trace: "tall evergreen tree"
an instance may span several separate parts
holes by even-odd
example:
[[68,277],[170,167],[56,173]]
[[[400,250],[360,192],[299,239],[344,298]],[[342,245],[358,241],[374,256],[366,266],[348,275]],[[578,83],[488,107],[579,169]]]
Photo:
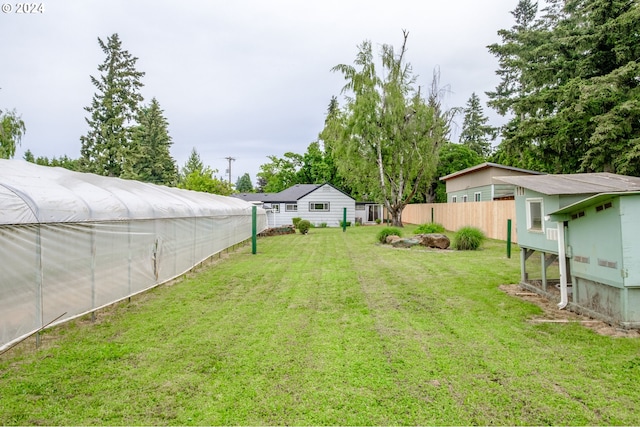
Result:
[[[505,106],[514,116],[505,127],[500,151],[502,156],[516,165],[523,159],[535,159],[540,163],[542,171],[560,173],[603,171],[640,175],[640,105],[638,77],[640,68],[640,6],[636,0],[554,0],[549,2],[533,28],[518,46],[518,61],[515,65],[524,89],[518,98],[510,99],[499,93],[492,101],[496,107]],[[509,42],[489,49],[498,56],[501,65],[509,60]]]
[[153,98],[149,106],[140,109],[138,116],[138,125],[133,128],[132,139],[125,161],[122,177],[158,184],[169,185],[177,185],[178,169],[170,153],[170,148],[172,140],[168,132],[168,123],[157,100]]
[[240,193],[246,193],[253,192],[253,187],[250,176],[247,172],[237,179],[235,186],[235,190]]
[[140,91],[143,85],[141,79],[145,73],[136,70],[135,66],[137,58],[132,56],[128,51],[124,50],[118,34],[112,34],[105,42],[98,37],[98,44],[106,56],[104,62],[98,66],[99,78],[91,76],[91,80],[97,91],[94,95],[90,106],[84,108],[91,116],[85,119],[89,127],[87,134],[81,137],[81,166],[84,171],[91,172],[101,175],[118,177],[122,175],[125,158],[130,153],[131,134],[132,126],[135,122],[143,98]]
[[72,159],[65,155],[58,157],[54,157],[51,159],[45,156],[40,156],[36,158],[31,151],[32,150],[27,149],[23,155],[23,159],[28,162],[33,163],[44,166],[61,167],[69,170],[78,171],[79,169],[79,163],[78,159]]
[[497,129],[487,124],[489,119],[484,114],[478,95],[474,92],[469,99],[464,110],[464,118],[462,127],[462,131],[460,135],[459,142],[465,145],[478,154],[481,158],[485,158],[492,152],[491,144],[497,135]]
[[183,167],[180,171],[181,178],[185,177],[193,172],[197,172],[201,173],[204,169],[204,165],[200,157],[200,156],[195,147],[193,147],[189,157],[187,161]]

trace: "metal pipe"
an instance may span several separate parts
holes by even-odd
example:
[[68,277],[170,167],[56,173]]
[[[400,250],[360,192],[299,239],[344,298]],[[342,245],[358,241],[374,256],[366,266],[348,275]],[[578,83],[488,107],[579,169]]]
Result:
[[560,301],[557,305],[559,309],[563,309],[567,306],[568,302],[567,277],[566,260],[565,247],[565,243],[564,222],[557,222],[558,232],[558,252],[560,272],[560,293],[561,297]]

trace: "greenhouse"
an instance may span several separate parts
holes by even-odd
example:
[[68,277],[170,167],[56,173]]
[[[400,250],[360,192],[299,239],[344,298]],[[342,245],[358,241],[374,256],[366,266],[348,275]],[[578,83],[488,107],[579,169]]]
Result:
[[[211,256],[252,237],[253,221],[253,205],[239,199],[133,181],[75,172],[60,168],[41,166],[17,160],[0,160],[0,349],[6,348],[46,326],[60,323],[104,307],[180,276]],[[258,233],[266,228],[266,212],[257,207],[255,227]]]

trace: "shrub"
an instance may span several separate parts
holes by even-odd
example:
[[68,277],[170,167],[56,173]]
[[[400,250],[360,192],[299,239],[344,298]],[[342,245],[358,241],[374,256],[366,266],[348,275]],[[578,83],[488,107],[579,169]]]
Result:
[[466,226],[461,228],[456,232],[454,236],[453,247],[459,250],[478,250],[486,238],[484,234],[480,229],[473,227]]
[[378,233],[377,238],[380,243],[386,243],[386,238],[391,235],[394,235],[400,237],[402,236],[402,232],[400,229],[393,227],[385,227]]
[[311,228],[311,223],[307,220],[299,220],[297,223],[297,227],[296,227],[300,232],[302,234],[307,234],[309,229]]
[[377,225],[381,224],[382,220],[380,218],[376,218],[375,220],[376,224],[379,224]]
[[445,229],[441,224],[437,223],[426,223],[421,225],[413,232],[416,234],[425,234],[438,233],[442,233],[446,230]]
[[[346,224],[347,227],[350,227],[351,225],[351,221],[347,221]],[[344,221],[340,221],[340,227],[343,227],[344,223]]]
[[325,228],[327,227],[327,223],[325,222],[323,222],[319,224],[320,229],[321,228]]
[[292,220],[294,228],[297,228],[299,221],[300,221],[303,219],[299,217],[295,217],[293,218],[292,219]]

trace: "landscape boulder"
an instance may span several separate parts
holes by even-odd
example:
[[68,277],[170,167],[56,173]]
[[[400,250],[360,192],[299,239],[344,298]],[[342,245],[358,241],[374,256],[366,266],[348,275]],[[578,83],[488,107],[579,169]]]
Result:
[[413,238],[406,238],[404,239],[400,238],[391,243],[394,248],[409,248],[420,244],[420,240]]
[[430,233],[432,234],[420,234],[415,237],[420,243],[422,245],[430,248],[447,249],[450,247],[450,239],[446,235],[440,234]]
[[401,240],[401,237],[400,237],[396,235],[388,235],[385,240],[387,244],[392,244],[396,241]]

